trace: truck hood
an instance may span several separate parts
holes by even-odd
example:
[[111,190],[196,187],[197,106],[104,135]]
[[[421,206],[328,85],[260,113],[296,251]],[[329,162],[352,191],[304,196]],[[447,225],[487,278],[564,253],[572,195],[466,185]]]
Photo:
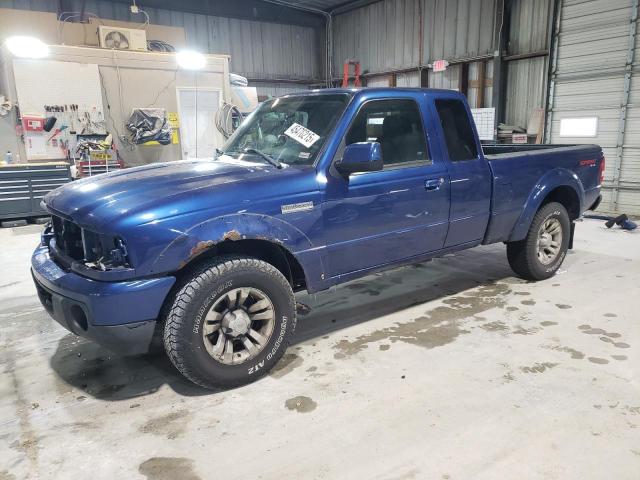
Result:
[[287,169],[279,170],[271,166],[229,159],[228,161],[198,160],[154,164],[91,177],[70,183],[51,192],[45,196],[44,203],[50,211],[64,215],[81,225],[88,226],[110,225],[120,217],[126,216],[130,218],[137,213],[160,209],[169,205],[171,209],[165,209],[167,215],[177,215],[215,206],[209,196],[236,182],[282,175]]

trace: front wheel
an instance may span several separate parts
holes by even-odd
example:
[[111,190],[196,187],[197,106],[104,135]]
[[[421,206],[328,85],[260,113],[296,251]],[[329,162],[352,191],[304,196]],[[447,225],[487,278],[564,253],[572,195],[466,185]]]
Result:
[[528,280],[543,280],[552,277],[560,267],[566,255],[570,239],[570,219],[565,207],[559,203],[552,202],[543,206],[535,215],[527,235],[524,240],[507,243],[507,257],[512,270],[521,277]]
[[265,261],[244,257],[218,258],[203,266],[187,279],[175,294],[171,305],[164,320],[164,341],[166,352],[176,368],[191,381],[206,388],[235,387],[256,380],[269,371],[283,355],[295,329],[296,317],[294,296],[289,284],[280,271]]

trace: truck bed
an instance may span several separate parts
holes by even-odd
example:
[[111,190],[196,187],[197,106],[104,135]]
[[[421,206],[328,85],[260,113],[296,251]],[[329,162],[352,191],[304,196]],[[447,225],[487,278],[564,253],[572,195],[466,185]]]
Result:
[[[526,205],[536,203],[531,201],[532,197],[538,194],[538,184],[544,184],[545,177],[554,176],[570,176],[576,174],[584,191],[582,210],[588,208],[597,198],[597,185],[599,184],[597,162],[601,156],[601,148],[595,145],[482,145],[494,179],[491,203],[491,217],[484,243],[493,243],[499,241],[514,240],[510,235],[522,218]],[[581,162],[592,159],[597,161],[592,167],[581,166]]]
[[551,149],[570,147],[582,147],[585,145],[565,144],[482,144],[482,149],[485,156],[497,160],[501,158],[501,156],[505,154],[528,153],[539,151],[543,151]]

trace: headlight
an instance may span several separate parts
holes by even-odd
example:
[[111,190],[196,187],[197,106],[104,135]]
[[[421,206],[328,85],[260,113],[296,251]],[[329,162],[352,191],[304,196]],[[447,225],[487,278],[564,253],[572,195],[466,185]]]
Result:
[[82,229],[82,240],[85,257],[84,262],[85,266],[96,270],[105,271],[123,268],[131,268],[128,252],[124,242],[121,238],[107,235],[102,235],[87,231]]

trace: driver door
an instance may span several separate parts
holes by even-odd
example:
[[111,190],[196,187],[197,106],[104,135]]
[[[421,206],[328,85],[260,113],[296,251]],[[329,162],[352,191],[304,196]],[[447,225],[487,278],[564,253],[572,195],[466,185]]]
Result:
[[[348,179],[343,177],[332,169],[327,182],[326,199],[323,205],[323,218],[328,267],[331,278],[396,262],[443,248],[448,226],[449,204],[449,181],[446,167],[441,163],[435,163],[429,156],[420,104],[422,97],[418,93],[413,98],[369,100],[362,104],[343,140],[343,147],[355,142],[374,141],[381,143],[384,166],[382,171],[351,174]],[[334,161],[341,157],[341,147]]]

